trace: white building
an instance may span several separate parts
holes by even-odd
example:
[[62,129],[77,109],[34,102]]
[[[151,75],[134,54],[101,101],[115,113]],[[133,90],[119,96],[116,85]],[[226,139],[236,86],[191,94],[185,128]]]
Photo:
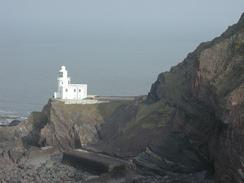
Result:
[[68,78],[68,73],[65,67],[66,66],[62,66],[60,72],[59,70],[58,84],[58,88],[57,92],[54,93],[54,98],[57,99],[62,99],[77,100],[81,100],[87,98],[87,85],[85,84],[71,84],[71,80],[69,76]]

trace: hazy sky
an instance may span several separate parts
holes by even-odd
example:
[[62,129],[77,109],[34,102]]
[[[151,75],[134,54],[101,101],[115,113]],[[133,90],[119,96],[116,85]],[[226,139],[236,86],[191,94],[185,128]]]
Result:
[[244,0],[186,0],[182,1],[178,0],[51,0],[0,0],[0,103],[5,104],[10,102],[22,104],[31,103],[39,105],[45,103],[56,87],[56,77],[59,67],[64,64],[69,70],[72,79],[76,82],[88,83],[89,93],[101,95],[133,95],[146,94],[149,90],[152,83],[160,72],[167,70],[172,66],[179,62],[201,42],[210,40],[224,31],[230,25],[236,22],[244,9]]

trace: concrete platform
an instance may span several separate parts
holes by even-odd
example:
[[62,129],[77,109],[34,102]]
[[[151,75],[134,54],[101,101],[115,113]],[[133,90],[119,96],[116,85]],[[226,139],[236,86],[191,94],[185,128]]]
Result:
[[60,101],[66,104],[81,104],[85,105],[89,104],[93,104],[106,103],[114,101],[132,101],[137,99],[141,97],[139,96],[108,96],[97,96],[93,95],[91,96],[92,95],[88,96],[88,98],[81,100],[62,99],[51,99],[53,100]]
[[63,163],[68,164],[76,168],[85,170],[98,175],[105,173],[110,172],[117,169],[122,169],[128,167],[129,167],[129,163],[126,161],[98,153],[89,152],[84,150],[73,150],[75,151],[64,152],[63,155]]
[[66,104],[81,104],[85,105],[92,104],[107,103],[109,101],[103,101],[94,99],[90,99],[76,100],[62,99],[56,99],[54,100],[60,101]]

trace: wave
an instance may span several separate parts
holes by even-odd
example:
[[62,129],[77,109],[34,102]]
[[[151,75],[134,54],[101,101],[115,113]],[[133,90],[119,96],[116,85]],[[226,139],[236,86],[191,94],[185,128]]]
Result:
[[17,114],[13,111],[5,110],[0,109],[0,115],[11,114]]
[[0,125],[7,125],[11,123],[12,121],[17,120],[22,121],[26,119],[27,117],[15,115],[2,114],[1,116],[0,114]]

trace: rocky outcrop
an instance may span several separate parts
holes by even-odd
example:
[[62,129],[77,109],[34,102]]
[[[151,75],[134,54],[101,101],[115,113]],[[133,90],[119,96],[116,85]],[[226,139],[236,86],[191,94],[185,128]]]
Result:
[[29,123],[32,124],[31,130],[24,130],[29,132],[24,135],[22,133],[22,141],[28,146],[36,146],[40,147],[47,146],[52,146],[57,147],[61,150],[67,150],[81,147],[91,143],[96,143],[99,138],[99,127],[109,119],[112,115],[132,101],[113,101],[109,103],[101,103],[85,105],[81,104],[69,104],[67,105],[62,102],[55,100],[49,100],[48,104],[44,107],[41,113],[36,114],[23,123],[22,126],[26,127]]

